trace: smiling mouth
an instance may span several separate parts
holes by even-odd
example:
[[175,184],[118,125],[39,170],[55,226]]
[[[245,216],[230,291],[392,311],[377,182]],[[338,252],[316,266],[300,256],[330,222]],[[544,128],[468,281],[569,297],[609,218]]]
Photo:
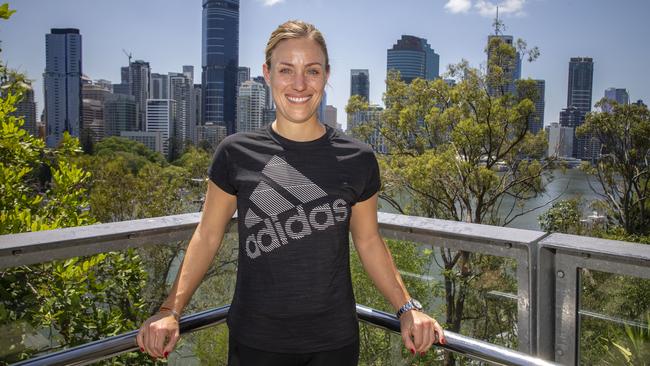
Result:
[[286,96],[287,99],[292,103],[297,104],[301,104],[305,103],[312,98],[312,96],[300,97],[292,97]]

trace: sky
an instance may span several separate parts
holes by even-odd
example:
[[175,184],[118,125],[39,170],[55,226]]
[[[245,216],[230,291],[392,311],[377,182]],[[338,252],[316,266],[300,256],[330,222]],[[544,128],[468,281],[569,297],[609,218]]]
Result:
[[[594,61],[593,103],[599,100],[608,87],[627,88],[632,101],[640,99],[650,103],[650,49],[648,45],[650,0],[400,0],[240,0],[239,64],[251,68],[251,76],[261,75],[265,46],[271,31],[288,19],[301,19],[314,24],[324,33],[332,66],[326,101],[338,109],[338,122],[346,126],[344,108],[350,95],[350,68],[370,69],[370,102],[380,104],[385,90],[386,52],[404,34],[425,38],[440,57],[440,73],[445,73],[447,65],[466,60],[478,68],[486,63],[484,50],[498,3],[500,16],[506,25],[505,34],[524,39],[531,46],[538,46],[542,55],[534,62],[522,64],[522,77],[546,80],[545,124],[558,121],[560,110],[566,107],[568,66],[570,57],[592,57]],[[78,28],[82,36],[83,72],[92,79],[105,79],[120,83],[120,68],[129,62],[123,50],[133,53],[133,58],[148,61],[155,73],[181,72],[183,65],[195,65],[195,81],[200,81],[202,5],[199,0],[9,0],[10,8],[18,10],[9,20],[0,22],[1,59],[33,79],[39,117],[43,106],[43,75],[45,64],[45,35],[53,28]]]

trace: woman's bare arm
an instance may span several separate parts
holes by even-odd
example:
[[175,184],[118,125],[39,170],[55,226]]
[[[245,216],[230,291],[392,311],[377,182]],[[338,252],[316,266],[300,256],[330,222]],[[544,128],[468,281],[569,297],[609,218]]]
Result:
[[[376,194],[366,200],[356,203],[352,208],[350,227],[354,243],[364,268],[377,288],[392,305],[396,311],[410,299],[408,292],[405,287],[388,248],[380,235],[377,218],[377,205],[378,195]],[[432,343],[438,342],[445,343],[443,330],[437,322],[426,314],[415,311],[410,311],[403,314],[400,319],[402,336],[405,346],[413,352],[417,351],[423,353],[429,350]]]
[[[183,260],[177,274],[176,279],[163,306],[180,314],[188,303],[204,277],[221,245],[227,227],[236,209],[236,197],[224,191],[215,184],[209,180],[203,211],[199,222],[191,238]],[[159,312],[143,323],[137,336],[137,340],[141,350],[157,358],[166,357],[171,352],[180,336],[177,322],[171,311],[167,312]]]

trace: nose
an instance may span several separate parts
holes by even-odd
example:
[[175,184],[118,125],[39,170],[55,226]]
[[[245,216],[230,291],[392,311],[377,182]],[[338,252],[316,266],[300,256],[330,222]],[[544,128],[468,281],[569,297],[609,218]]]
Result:
[[301,73],[296,73],[293,79],[293,89],[297,91],[301,91],[305,89],[306,88],[305,79],[304,75]]

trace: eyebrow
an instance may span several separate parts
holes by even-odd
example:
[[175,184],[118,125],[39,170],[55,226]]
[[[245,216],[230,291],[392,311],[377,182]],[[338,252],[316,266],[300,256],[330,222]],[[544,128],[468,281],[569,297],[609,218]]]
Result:
[[[314,65],[318,65],[322,67],[322,64],[318,62],[312,62],[305,65],[305,67],[308,67]],[[291,66],[293,67],[294,65],[290,63],[284,62],[280,62],[279,64]]]

